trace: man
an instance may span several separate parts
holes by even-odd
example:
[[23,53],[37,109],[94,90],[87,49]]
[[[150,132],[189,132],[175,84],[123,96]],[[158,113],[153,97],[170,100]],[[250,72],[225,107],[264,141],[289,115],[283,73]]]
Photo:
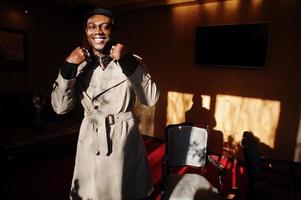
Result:
[[[146,198],[152,190],[152,182],[144,146],[142,141],[132,112],[134,107],[136,96],[142,104],[151,106],[157,102],[159,95],[157,88],[150,76],[144,69],[142,59],[135,55],[129,53],[121,43],[111,46],[115,28],[115,20],[113,14],[107,10],[98,8],[88,12],[85,19],[85,33],[90,46],[89,50],[78,47],[67,57],[55,83],[51,98],[53,107],[56,113],[63,114],[69,111],[74,104],[75,99],[79,99],[84,108],[84,118],[81,125],[78,141],[76,158],[70,198],[76,200],[80,199],[85,200],[91,199],[96,200],[113,200],[126,199],[133,200]],[[109,61],[108,65],[104,62]]]

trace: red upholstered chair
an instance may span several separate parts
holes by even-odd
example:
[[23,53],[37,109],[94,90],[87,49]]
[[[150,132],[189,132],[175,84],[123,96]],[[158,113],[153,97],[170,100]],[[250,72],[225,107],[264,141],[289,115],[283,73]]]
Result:
[[[209,163],[213,164],[218,170],[220,172],[218,178],[220,184],[222,183],[222,176],[225,172],[225,168],[215,160],[211,158],[207,151],[207,143],[208,133],[206,129],[195,127],[188,123],[178,124],[170,125],[165,128],[165,132],[166,150],[162,167],[163,173],[161,185],[162,189],[162,194],[161,196],[163,200],[167,199],[187,200],[191,199],[196,200],[204,200],[208,199],[213,200],[218,199],[222,199],[222,196],[217,188],[213,186],[201,172],[207,165]],[[185,170],[191,166],[192,170]]]

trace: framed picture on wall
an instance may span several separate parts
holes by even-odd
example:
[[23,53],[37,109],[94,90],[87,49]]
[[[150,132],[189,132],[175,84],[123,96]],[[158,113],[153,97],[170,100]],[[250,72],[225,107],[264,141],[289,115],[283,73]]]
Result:
[[24,31],[10,29],[0,28],[0,70],[26,70],[27,68],[27,53],[26,55],[27,47],[27,43],[26,32]]

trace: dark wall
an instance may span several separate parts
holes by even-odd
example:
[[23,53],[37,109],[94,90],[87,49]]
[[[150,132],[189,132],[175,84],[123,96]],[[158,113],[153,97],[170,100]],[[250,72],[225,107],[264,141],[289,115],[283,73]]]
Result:
[[[1,93],[30,93],[37,90],[47,91],[51,89],[53,82],[57,75],[59,67],[63,60],[74,47],[79,44],[81,35],[79,31],[79,23],[76,22],[76,15],[72,9],[45,2],[17,1],[14,0],[10,1],[1,1],[0,14],[0,27],[16,30],[24,31],[27,36],[27,47],[24,48],[27,50],[27,69],[22,71],[10,70],[0,70],[0,89]],[[24,13],[26,9],[29,13]]]
[[[124,13],[120,13],[120,23],[119,38],[143,57],[148,66],[153,78],[159,85],[161,92],[160,100],[156,107],[155,122],[155,136],[162,137],[166,123],[167,97],[168,91],[174,91],[193,94],[203,94],[210,95],[213,100],[219,94],[229,95],[276,101],[280,102],[281,107],[279,120],[275,135],[273,151],[275,156],[288,159],[292,159],[294,155],[300,113],[301,91],[300,77],[301,71],[301,65],[300,54],[301,50],[300,27],[300,3],[296,1],[276,0],[255,1],[250,0],[242,1],[224,1],[204,4],[148,9]],[[195,27],[199,26],[225,24],[254,23],[259,22],[271,22],[270,46],[268,52],[267,66],[265,70],[261,70],[214,68],[207,68],[194,64],[194,53]],[[212,111],[214,115],[214,106]]]
[[19,31],[25,34],[25,44],[24,48],[26,57],[25,58],[26,68],[20,70],[0,68],[0,92],[1,128],[9,127],[14,128],[24,126],[30,126],[34,125],[35,111],[32,99],[32,95],[42,95],[45,102],[43,106],[42,117],[45,122],[51,122],[63,118],[74,119],[77,121],[81,118],[82,109],[73,110],[73,112],[66,116],[59,116],[55,114],[50,104],[50,96],[52,85],[56,78],[61,64],[71,51],[82,43],[81,25],[78,21],[79,17],[79,9],[75,7],[65,7],[60,5],[42,1],[36,1],[26,0],[22,1],[16,0],[5,0],[0,2],[0,29],[15,31]]

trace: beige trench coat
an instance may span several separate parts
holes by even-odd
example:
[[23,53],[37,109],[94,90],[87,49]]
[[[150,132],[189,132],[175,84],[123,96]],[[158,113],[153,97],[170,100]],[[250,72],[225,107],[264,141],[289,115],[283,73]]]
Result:
[[134,107],[136,96],[144,105],[153,105],[157,102],[159,95],[158,89],[148,73],[144,69],[141,58],[137,57],[140,62],[140,64],[133,74],[128,77],[123,74],[121,68],[117,62],[111,61],[104,71],[99,67],[93,69],[86,66],[86,62],[82,63],[78,68],[78,72],[76,78],[71,80],[66,80],[59,74],[54,85],[51,98],[53,107],[56,113],[63,114],[69,111],[72,107],[76,98],[80,99],[85,111],[85,116],[82,122],[79,134],[74,172],[70,197],[73,200],[113,200],[126,199],[133,200],[146,197],[152,190],[153,187],[145,149],[137,128],[132,112]]

